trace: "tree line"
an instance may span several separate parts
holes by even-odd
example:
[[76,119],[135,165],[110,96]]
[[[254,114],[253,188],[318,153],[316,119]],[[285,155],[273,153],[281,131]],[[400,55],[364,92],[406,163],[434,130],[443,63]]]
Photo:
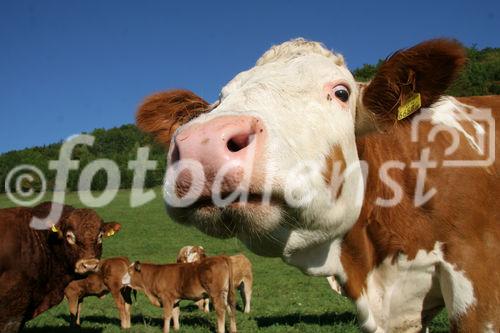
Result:
[[[103,158],[110,159],[117,163],[121,174],[120,188],[128,188],[132,187],[133,171],[128,169],[128,162],[136,159],[138,147],[150,146],[149,159],[158,161],[156,170],[148,171],[145,187],[159,186],[162,182],[166,167],[164,149],[153,142],[151,137],[140,132],[134,125],[129,124],[109,129],[96,129],[90,133],[96,138],[93,146],[79,145],[73,150],[72,158],[80,162],[80,168],[69,172],[67,189],[71,191],[77,190],[80,172],[90,162]],[[454,96],[464,96],[500,94],[500,48],[487,48],[479,50],[475,47],[467,49],[469,60],[464,70],[448,90],[448,94]],[[55,181],[55,171],[49,170],[48,165],[49,160],[57,160],[62,142],[8,152],[0,155],[0,192],[5,192],[5,183],[8,173],[17,166],[23,164],[34,165],[42,171],[47,181],[47,190],[53,190]],[[357,81],[369,81],[376,72],[383,60],[379,60],[376,64],[366,64],[355,70],[353,73]],[[105,188],[107,183],[107,177],[105,171],[98,171],[92,181],[92,190],[101,190]],[[25,190],[33,189],[38,192],[41,188],[41,181],[34,175],[34,182],[26,179],[18,184]],[[12,189],[15,189],[15,176],[8,186]]]

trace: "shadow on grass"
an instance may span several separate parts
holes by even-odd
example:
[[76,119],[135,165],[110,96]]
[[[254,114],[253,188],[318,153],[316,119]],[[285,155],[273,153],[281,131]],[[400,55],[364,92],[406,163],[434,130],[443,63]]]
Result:
[[99,328],[75,328],[56,326],[52,326],[48,325],[50,326],[37,327],[25,328],[20,332],[23,333],[49,333],[47,332],[56,333],[69,333],[67,332],[76,333],[99,333],[103,332],[103,329]]
[[356,323],[356,317],[353,313],[349,312],[337,313],[332,312],[316,315],[305,315],[297,313],[293,314],[289,314],[278,316],[255,317],[255,319],[259,328],[263,328],[275,325],[290,326],[301,323],[310,324],[314,324],[322,326],[325,325],[332,325],[337,323],[341,323],[350,324]]
[[[213,323],[208,319],[201,316],[191,314],[188,316],[181,315],[184,307],[181,309],[180,324],[182,326],[203,327],[215,332],[215,323]],[[82,323],[86,322],[105,325],[113,325],[120,326],[120,320],[118,317],[94,316],[96,315],[84,316],[84,314],[81,318]],[[163,327],[163,318],[154,318],[149,316],[139,315],[133,315],[131,318],[132,325],[146,324],[152,326]],[[54,332],[74,332],[69,329],[70,315],[59,315],[58,318],[65,320],[68,324],[68,328]],[[94,331],[90,329],[88,331],[84,328],[82,329],[74,329],[75,332],[87,333],[102,332],[102,330],[96,330]],[[42,332],[42,329],[37,331],[26,331],[26,333],[31,332]],[[48,329],[47,332],[52,332],[52,329]]]

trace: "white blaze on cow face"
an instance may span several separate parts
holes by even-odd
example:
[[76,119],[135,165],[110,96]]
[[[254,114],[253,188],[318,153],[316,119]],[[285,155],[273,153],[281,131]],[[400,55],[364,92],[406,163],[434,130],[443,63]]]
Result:
[[[252,156],[256,160],[249,163],[251,175],[245,191],[250,193],[248,204],[230,204],[222,208],[204,204],[188,208],[177,208],[167,204],[168,212],[181,222],[192,223],[205,232],[221,237],[237,236],[256,253],[273,256],[282,256],[289,262],[299,265],[309,265],[303,256],[295,261],[293,257],[310,247],[321,248],[330,248],[329,244],[342,235],[354,224],[359,215],[363,193],[363,182],[355,141],[355,130],[356,102],[358,98],[358,88],[342,57],[327,50],[319,43],[294,40],[272,48],[259,59],[256,66],[239,74],[223,88],[220,99],[211,112],[201,115],[179,129],[173,139],[169,154],[170,162],[178,158],[177,145],[204,130],[203,126],[208,126],[215,131],[224,125],[224,119],[246,116],[259,123],[259,131],[256,135],[257,144]],[[343,181],[341,193],[335,198],[324,177],[326,161],[335,146],[339,148],[349,171]],[[326,268],[317,270],[320,275],[332,275],[339,272]],[[173,184],[167,182],[165,188],[166,194],[174,192]],[[335,251],[335,258],[325,258],[325,262],[338,262],[339,251]],[[268,200],[266,205],[261,203],[261,199]],[[311,255],[317,257],[312,249]]]

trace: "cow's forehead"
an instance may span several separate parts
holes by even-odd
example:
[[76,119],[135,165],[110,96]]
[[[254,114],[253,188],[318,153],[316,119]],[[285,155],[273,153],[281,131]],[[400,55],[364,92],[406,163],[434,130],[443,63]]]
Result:
[[284,62],[310,54],[316,54],[332,60],[335,64],[341,66],[345,64],[342,55],[334,53],[326,48],[320,42],[308,41],[301,38],[297,38],[272,47],[259,58],[256,64],[258,66],[274,62]]
[[68,219],[68,223],[71,228],[77,231],[84,233],[94,233],[99,231],[102,225],[102,221],[98,214],[93,211],[89,209],[75,209],[71,214]]
[[256,66],[235,76],[222,90],[221,94],[222,98],[236,92],[264,89],[283,90],[284,93],[296,93],[308,88],[315,88],[333,80],[342,79],[351,85],[355,84],[352,75],[346,67],[342,56],[329,51],[319,43],[300,40],[293,40],[273,47],[258,60]]

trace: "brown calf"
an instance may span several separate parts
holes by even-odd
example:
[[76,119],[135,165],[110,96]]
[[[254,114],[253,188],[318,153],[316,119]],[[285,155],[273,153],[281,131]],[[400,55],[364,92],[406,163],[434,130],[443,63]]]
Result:
[[[231,259],[233,274],[233,283],[235,287],[239,289],[244,305],[244,313],[250,313],[250,304],[252,292],[253,278],[252,265],[248,258],[242,254],[239,254],[228,257]],[[201,246],[184,246],[179,252],[177,258],[177,263],[184,263],[197,262],[203,260],[206,256],[204,248]],[[209,311],[209,298],[196,302],[200,310]]]
[[131,297],[130,292],[130,288],[125,288],[122,284],[122,278],[127,272],[130,262],[126,257],[117,257],[115,258],[109,258],[101,261],[98,272],[92,273],[83,279],[72,281],[66,288],[64,292],[69,304],[71,323],[72,326],[80,326],[81,305],[85,297],[90,296],[96,296],[101,298],[111,292],[120,314],[121,327],[126,329],[131,327],[130,312]]
[[200,300],[208,295],[212,300],[217,316],[217,332],[221,333],[225,332],[225,311],[227,306],[230,317],[230,332],[236,332],[234,289],[232,281],[232,266],[228,257],[224,256],[215,256],[196,263],[159,265],[135,263],[129,267],[128,272],[123,278],[123,284],[144,292],[153,305],[160,306],[164,308],[164,333],[169,332],[170,328],[170,320],[174,318],[174,329],[178,330],[179,326],[178,319],[178,303],[181,299],[194,300]]

